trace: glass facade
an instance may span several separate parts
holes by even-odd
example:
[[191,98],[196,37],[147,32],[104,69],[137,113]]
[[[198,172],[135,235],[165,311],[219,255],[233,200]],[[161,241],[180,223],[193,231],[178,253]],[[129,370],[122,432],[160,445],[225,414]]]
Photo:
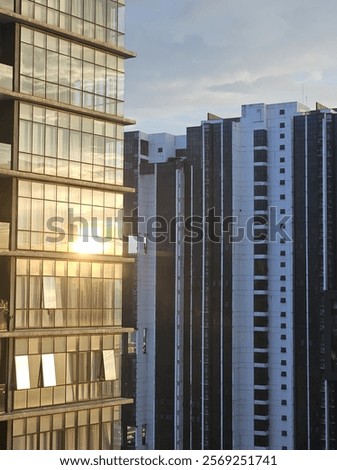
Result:
[[[52,109],[25,104],[20,104],[19,150],[19,170],[41,174],[119,185],[123,185],[123,126],[90,118],[66,113]],[[4,153],[4,160],[8,161],[8,157]],[[0,147],[0,166],[1,164],[1,153],[2,147]]]
[[[15,371],[12,375],[15,379],[14,390],[14,410],[99,399],[120,397],[121,387],[121,369],[120,365],[121,345],[121,335],[95,335],[93,336],[71,336],[45,338],[15,339]],[[106,358],[109,351],[113,360],[108,363]]]
[[122,233],[124,195],[123,154],[123,123],[131,122],[123,117],[124,83],[124,59],[133,55],[123,49],[125,0],[0,0],[0,17],[3,52],[0,67],[1,108],[0,163],[1,182],[0,227],[0,449],[17,450],[44,449],[122,449],[122,406],[133,402],[122,396],[123,371],[122,366],[123,338],[134,330],[123,326],[123,280],[127,270],[124,266]]
[[52,414],[28,418],[14,420],[13,425],[13,450],[27,449],[36,450],[91,450],[100,449],[104,450],[115,449],[120,449],[121,419],[121,406],[110,407],[101,408],[94,408],[87,410]]
[[21,10],[23,15],[33,18],[37,20],[51,25],[56,26],[68,31],[115,45],[123,46],[124,42],[124,20],[125,0],[70,0],[22,0],[22,5]]
[[38,328],[46,328],[116,326],[122,326],[122,264],[52,260],[26,259],[18,259],[17,264],[16,291],[15,326],[19,329]]
[[21,30],[20,67],[20,91],[31,95],[110,114],[123,114],[124,78],[124,60],[110,53],[103,52],[56,36],[31,29],[23,26]]
[[67,186],[26,181],[19,181],[18,198],[18,235],[17,244],[19,249],[28,250],[37,250],[78,253],[122,255],[123,251],[123,244],[120,233],[122,216],[123,200],[123,195],[114,193]]

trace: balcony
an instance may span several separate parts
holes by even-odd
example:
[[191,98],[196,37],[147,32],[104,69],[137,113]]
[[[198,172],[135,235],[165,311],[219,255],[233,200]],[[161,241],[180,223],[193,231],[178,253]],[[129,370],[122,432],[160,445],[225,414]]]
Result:
[[0,64],[0,88],[1,88],[13,91],[13,68],[12,66],[1,63]]
[[0,141],[0,168],[10,169],[11,167],[11,145],[9,144],[1,143]]

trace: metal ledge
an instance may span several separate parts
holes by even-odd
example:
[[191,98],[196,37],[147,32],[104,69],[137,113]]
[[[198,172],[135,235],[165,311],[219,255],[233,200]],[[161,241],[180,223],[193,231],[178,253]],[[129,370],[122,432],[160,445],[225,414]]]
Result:
[[125,398],[117,398],[115,399],[111,399],[95,401],[95,400],[79,403],[70,403],[62,405],[58,405],[46,407],[38,407],[35,409],[30,408],[29,410],[20,410],[9,413],[0,414],[0,422],[18,419],[41,416],[45,416],[51,414],[70,412],[88,410],[95,408],[104,408],[112,406],[118,406],[131,404],[135,403],[133,399]]

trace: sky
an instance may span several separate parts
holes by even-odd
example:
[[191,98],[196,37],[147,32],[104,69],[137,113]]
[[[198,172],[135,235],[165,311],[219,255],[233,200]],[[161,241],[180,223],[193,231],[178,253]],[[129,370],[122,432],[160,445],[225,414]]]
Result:
[[126,60],[125,116],[136,120],[137,124],[125,130],[137,129],[149,133],[165,132],[184,135],[186,127],[199,125],[206,117],[208,112],[224,117],[241,116],[241,105],[260,102],[271,103],[286,101],[299,101],[313,108],[317,101],[329,107],[337,107],[337,32],[336,28],[337,0],[126,0],[126,33],[125,48],[137,52],[137,58]]

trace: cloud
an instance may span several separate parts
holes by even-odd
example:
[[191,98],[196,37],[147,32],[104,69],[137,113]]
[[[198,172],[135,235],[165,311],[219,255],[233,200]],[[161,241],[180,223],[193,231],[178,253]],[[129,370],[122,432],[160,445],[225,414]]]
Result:
[[334,24],[337,12],[337,1],[325,0],[323,4],[314,0],[282,0],[212,0],[208,2],[201,0],[128,0],[126,20],[126,46],[138,53],[138,57],[128,62],[126,69],[126,114],[138,120],[137,127],[149,132],[160,131],[183,133],[186,127],[204,119],[206,111],[212,111],[225,116],[234,111],[236,116],[241,105],[247,100],[271,102],[301,100],[303,85],[313,102],[321,99],[333,106],[337,104],[334,82],[336,75]]

